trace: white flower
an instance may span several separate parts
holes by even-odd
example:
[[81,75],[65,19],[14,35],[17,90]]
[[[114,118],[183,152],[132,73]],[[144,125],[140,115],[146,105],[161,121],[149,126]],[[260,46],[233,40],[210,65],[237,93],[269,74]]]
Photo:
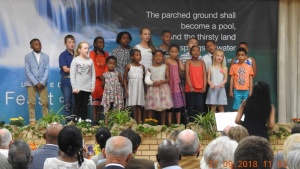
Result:
[[89,119],[84,120],[87,122],[93,122]]
[[81,122],[82,121],[80,117],[78,120],[78,122]]

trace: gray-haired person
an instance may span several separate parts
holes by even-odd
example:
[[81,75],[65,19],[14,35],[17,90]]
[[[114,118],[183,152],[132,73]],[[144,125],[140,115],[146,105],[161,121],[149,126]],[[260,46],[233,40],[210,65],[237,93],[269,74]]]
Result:
[[13,142],[9,150],[8,155],[8,160],[11,165],[12,165],[12,169],[28,169],[30,164],[32,160],[31,151],[29,146],[25,141],[21,140],[17,140]]

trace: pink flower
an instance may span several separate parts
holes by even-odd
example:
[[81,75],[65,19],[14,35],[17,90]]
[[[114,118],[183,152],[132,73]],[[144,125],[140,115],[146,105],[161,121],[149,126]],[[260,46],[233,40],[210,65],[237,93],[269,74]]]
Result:
[[224,71],[221,67],[220,69],[220,73],[223,73],[224,75]]

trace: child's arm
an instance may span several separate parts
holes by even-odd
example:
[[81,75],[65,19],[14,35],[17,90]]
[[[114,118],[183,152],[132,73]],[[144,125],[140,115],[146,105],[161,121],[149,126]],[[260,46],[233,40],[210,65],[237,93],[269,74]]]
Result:
[[145,74],[146,76],[145,71],[145,67],[146,66],[142,65],[143,69],[143,77],[144,89],[145,97],[147,92],[147,87],[144,81],[145,81]]
[[209,85],[211,89],[215,88],[214,84],[211,82],[211,68],[208,69],[208,73],[207,80]]
[[123,82],[122,77],[120,72],[118,72],[118,77],[121,87],[123,84]]
[[252,94],[253,86],[252,88],[253,84],[253,76],[249,76],[249,84],[250,82],[249,87],[249,96],[253,95]]
[[178,61],[179,65],[179,69],[180,71],[184,71],[185,69],[185,67],[182,61],[178,58],[176,58]]
[[126,92],[124,93],[126,93],[126,97],[128,97],[128,86],[126,85],[128,85],[127,81],[128,75],[128,73],[130,69],[130,64],[129,64],[127,65],[126,65],[123,78],[124,78],[123,81],[124,88]]
[[233,76],[231,76],[230,81],[230,88],[229,95],[230,97],[234,97],[233,92]]
[[220,85],[220,87],[224,87],[227,82],[228,75],[227,68],[228,67],[224,67],[223,70],[224,74],[224,78]]
[[92,80],[91,78],[92,81],[91,92],[92,94],[95,88],[96,75],[95,70],[94,63],[95,62],[91,61],[92,65],[91,63],[92,75]]
[[203,77],[204,77],[203,81],[204,85],[202,89],[202,93],[204,93],[206,91],[207,81],[206,67],[204,61],[202,60],[200,60],[202,65],[204,66],[202,66],[203,68],[202,72],[203,70]]
[[70,79],[73,92],[74,93],[78,93],[79,91],[76,85],[76,61],[75,59],[71,62],[70,71]]
[[253,75],[254,73],[253,78],[256,76],[257,72],[256,60],[252,57],[251,56],[252,63]]
[[170,66],[166,65],[165,79],[166,80],[162,80],[160,83],[160,86],[162,84],[169,83],[170,78],[169,75],[169,67]]
[[190,90],[190,92],[194,92],[194,89],[191,83],[189,75],[189,68],[190,60],[187,60],[185,64],[186,74],[186,80],[189,86]]
[[105,86],[105,77],[103,76],[104,74],[100,76],[100,77],[102,84],[103,89]]

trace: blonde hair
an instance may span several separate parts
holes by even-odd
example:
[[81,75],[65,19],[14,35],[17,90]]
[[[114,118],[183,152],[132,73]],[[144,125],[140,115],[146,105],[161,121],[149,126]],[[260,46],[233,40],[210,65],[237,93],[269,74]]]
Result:
[[242,139],[248,136],[249,136],[249,134],[246,128],[242,126],[238,125],[240,126],[234,126],[229,129],[228,136],[230,139],[234,140],[239,143]]
[[76,57],[80,55],[79,49],[81,49],[83,44],[87,44],[89,47],[89,44],[87,42],[83,41],[84,42],[80,42],[77,47],[75,51],[74,57],[75,56]]
[[216,55],[219,51],[220,52],[222,53],[223,58],[221,62],[221,67],[224,68],[227,66],[223,63],[225,53],[224,52],[224,51],[220,49],[216,49],[213,53],[213,65],[212,63],[213,67],[215,63]]

